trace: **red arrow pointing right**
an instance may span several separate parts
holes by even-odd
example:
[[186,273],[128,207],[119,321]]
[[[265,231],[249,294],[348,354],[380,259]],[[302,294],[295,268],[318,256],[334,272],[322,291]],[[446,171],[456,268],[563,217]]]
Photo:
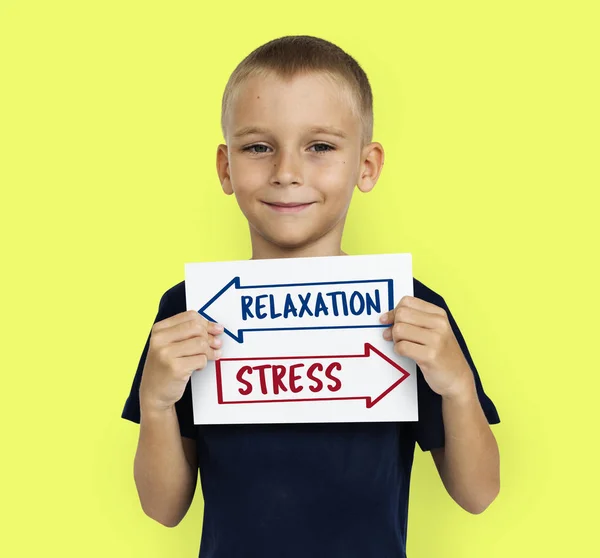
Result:
[[271,403],[287,403],[304,401],[365,400],[367,408],[371,408],[411,375],[402,367],[369,343],[365,343],[363,354],[344,355],[277,357],[224,358],[216,361],[216,373],[218,404]]

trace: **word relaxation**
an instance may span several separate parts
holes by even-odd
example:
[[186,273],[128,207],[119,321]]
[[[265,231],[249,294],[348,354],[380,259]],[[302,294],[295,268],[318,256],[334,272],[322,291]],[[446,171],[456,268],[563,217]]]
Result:
[[243,320],[250,318],[264,319],[269,318],[274,319],[281,318],[285,319],[291,316],[300,318],[304,315],[318,317],[322,315],[347,316],[351,314],[356,316],[363,314],[381,313],[381,305],[380,292],[377,288],[372,296],[369,292],[354,291],[350,294],[343,291],[319,292],[312,298],[313,293],[309,292],[304,295],[300,293],[292,294],[278,295],[277,300],[273,294],[264,294],[256,296],[246,295],[241,296],[241,311]]

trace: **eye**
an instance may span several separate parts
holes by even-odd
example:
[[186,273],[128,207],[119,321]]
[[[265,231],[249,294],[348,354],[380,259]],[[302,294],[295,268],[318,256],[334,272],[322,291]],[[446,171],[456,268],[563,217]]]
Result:
[[317,153],[324,153],[329,151],[333,151],[335,148],[327,144],[321,143],[317,143],[310,147],[315,147],[320,146],[325,147],[328,149],[324,151],[317,151]]
[[256,147],[262,148],[266,148],[268,147],[260,144],[256,144],[254,145],[248,146],[242,149],[243,152],[249,152],[254,154],[265,153],[265,151],[262,151],[256,152],[251,150]]
[[[270,149],[266,146],[261,144],[255,144],[243,148],[242,151],[247,152],[254,154],[259,154],[266,153],[266,151],[254,151],[253,148],[261,148]],[[324,153],[335,150],[332,146],[322,143],[318,143],[311,146],[311,148],[319,146],[327,148],[324,150],[317,150],[316,153]]]

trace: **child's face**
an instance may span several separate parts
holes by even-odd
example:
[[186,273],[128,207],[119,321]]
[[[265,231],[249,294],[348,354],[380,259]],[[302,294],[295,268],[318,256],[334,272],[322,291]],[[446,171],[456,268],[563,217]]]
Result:
[[[345,219],[355,185],[367,192],[374,186],[383,163],[383,151],[380,144],[372,143],[361,150],[361,121],[352,113],[349,101],[337,86],[322,74],[297,75],[288,83],[273,75],[267,78],[252,77],[244,84],[231,108],[226,130],[228,145],[220,145],[217,154],[217,165],[223,189],[227,194],[235,194],[238,203],[249,223],[253,247],[269,245],[277,251],[298,251],[309,246],[339,246]],[[346,136],[342,137],[323,131],[312,131],[311,127],[334,127]],[[263,130],[250,132],[243,130],[251,127]]]

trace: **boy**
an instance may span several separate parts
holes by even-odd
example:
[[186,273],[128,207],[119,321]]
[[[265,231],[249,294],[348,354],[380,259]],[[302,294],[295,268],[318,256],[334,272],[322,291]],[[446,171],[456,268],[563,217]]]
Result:
[[[417,361],[419,422],[397,423],[272,424],[260,425],[193,425],[190,377],[193,370],[202,370],[209,359],[219,358],[221,326],[207,322],[194,310],[187,311],[183,280],[162,295],[154,325],[144,348],[122,417],[141,424],[133,474],[144,513],[167,526],[176,526],[186,513],[194,495],[199,468],[205,505],[200,558],[274,557],[380,558],[405,557],[409,486],[415,444],[431,452],[446,490],[457,503],[471,513],[481,513],[499,492],[499,459],[497,446],[489,425],[500,422],[494,404],[485,393],[463,337],[444,299],[413,277],[415,297],[403,297],[394,311],[383,315],[384,337],[394,344],[394,351]],[[221,125],[227,145],[218,145],[217,170],[224,193],[234,195],[249,224],[253,259],[345,255],[340,248],[345,219],[355,184],[363,193],[372,190],[383,166],[384,154],[381,144],[371,141],[373,122],[371,90],[366,75],[354,59],[330,42],[310,36],[289,36],[273,40],[252,52],[234,71],[224,92]]]

